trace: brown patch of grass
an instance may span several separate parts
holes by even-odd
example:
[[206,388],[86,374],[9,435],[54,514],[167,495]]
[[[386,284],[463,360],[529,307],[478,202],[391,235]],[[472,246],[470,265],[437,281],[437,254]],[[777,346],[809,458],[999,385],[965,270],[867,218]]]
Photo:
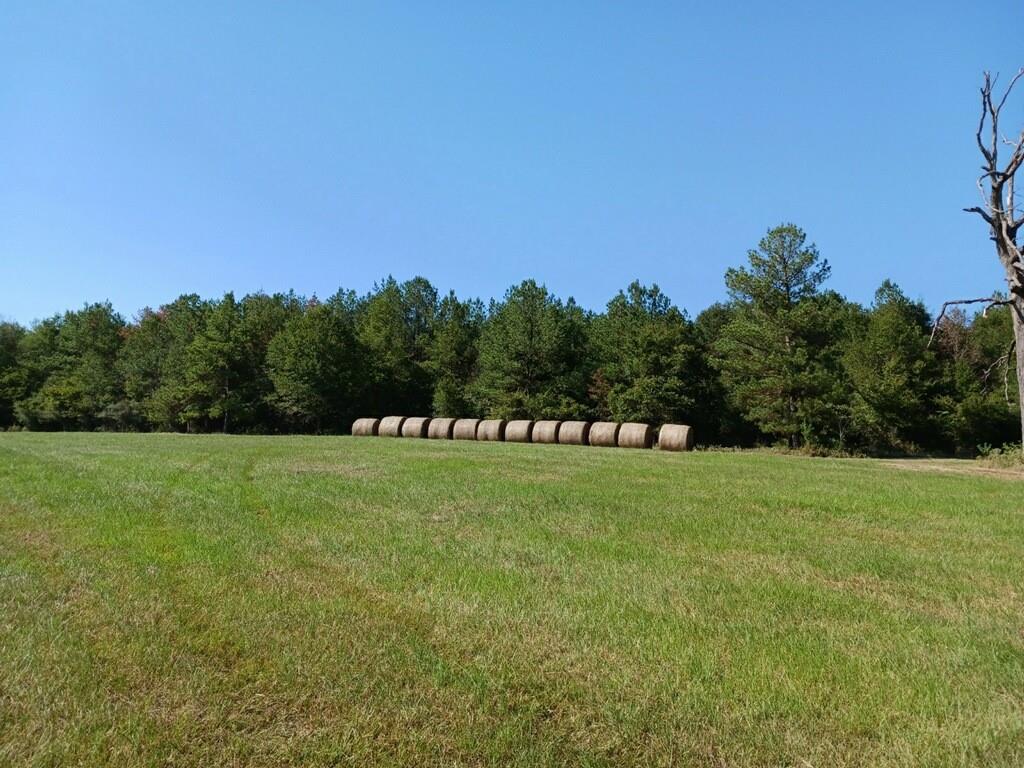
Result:
[[888,459],[879,461],[883,465],[905,470],[925,472],[933,472],[972,476],[1002,478],[1016,480],[1024,480],[1024,467],[1018,468],[985,466],[975,461],[955,459]]

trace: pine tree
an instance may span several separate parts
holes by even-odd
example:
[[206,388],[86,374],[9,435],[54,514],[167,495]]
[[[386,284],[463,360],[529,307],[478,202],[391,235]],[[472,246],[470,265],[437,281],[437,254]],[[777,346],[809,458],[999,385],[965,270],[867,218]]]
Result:
[[453,291],[440,302],[433,324],[429,354],[429,367],[434,382],[433,413],[438,416],[460,417],[469,416],[474,412],[468,393],[476,376],[478,353],[478,341],[485,318],[483,304],[478,301],[463,302],[458,299]]
[[813,402],[825,396],[832,388],[830,372],[824,362],[825,345],[820,338],[820,331],[826,319],[816,298],[830,271],[827,261],[821,259],[815,246],[806,244],[806,234],[795,225],[785,224],[770,230],[755,249],[748,252],[749,266],[728,270],[725,279],[729,295],[737,310],[715,343],[716,361],[730,395],[746,418],[757,425],[764,433],[786,439],[792,447],[813,438],[821,403]]
[[201,423],[227,433],[243,408],[239,390],[242,385],[242,355],[237,336],[241,321],[240,308],[233,294],[229,292],[206,313],[203,327],[186,348],[183,386],[185,405],[182,414],[187,421]]
[[364,299],[359,309],[358,336],[360,343],[368,350],[371,385],[367,412],[378,415],[427,413],[431,408],[432,384],[428,362],[432,321],[437,309],[437,292],[424,278],[417,278],[400,285],[391,276]]
[[336,432],[346,430],[361,406],[364,390],[366,352],[357,341],[353,318],[341,301],[334,300],[326,303],[313,303],[302,313],[291,317],[270,343],[267,352],[268,372],[275,388],[271,400],[277,409],[297,427],[312,427],[316,432],[327,431]]
[[258,430],[277,431],[282,425],[278,423],[278,411],[271,405],[274,388],[267,369],[267,352],[270,342],[284,327],[288,320],[302,313],[302,301],[292,293],[268,295],[264,293],[246,295],[239,303],[239,320],[232,339],[238,353],[238,375],[234,390],[239,405],[233,421],[235,430]]
[[583,418],[592,410],[587,400],[587,383],[590,378],[586,315],[572,300],[563,303],[534,281],[527,280],[507,292],[502,303],[492,302],[489,317],[480,338],[479,376],[473,388],[473,397],[482,413],[501,418]]
[[115,364],[123,339],[124,321],[108,303],[87,305],[77,312],[69,312],[38,325],[21,340],[19,355],[25,361],[27,389],[32,392],[14,406],[20,422],[32,428],[47,429],[79,429],[90,430],[105,425],[114,426],[111,409],[122,399],[121,382],[116,373]]
[[852,426],[873,449],[913,449],[918,444],[937,448],[937,436],[931,412],[940,376],[939,365],[934,353],[928,349],[929,315],[922,305],[910,301],[895,284],[885,281],[877,292],[863,330],[848,346],[843,357],[843,366],[851,392]]
[[646,287],[636,281],[608,303],[606,313],[594,320],[593,335],[600,363],[600,369],[595,373],[603,388],[603,401],[597,408],[614,420],[662,423],[676,421],[692,423],[698,383],[702,377],[691,323],[656,286]]
[[193,341],[203,328],[211,304],[194,294],[184,295],[154,311],[147,308],[141,312],[136,322],[127,328],[125,342],[119,354],[116,366],[123,381],[127,402],[133,411],[140,413],[149,427],[162,430],[191,429],[195,426],[187,417],[188,389],[186,382],[188,351]]
[[15,422],[15,402],[23,396],[25,384],[23,372],[19,363],[18,348],[26,332],[19,324],[3,321],[0,325],[0,429],[12,426]]

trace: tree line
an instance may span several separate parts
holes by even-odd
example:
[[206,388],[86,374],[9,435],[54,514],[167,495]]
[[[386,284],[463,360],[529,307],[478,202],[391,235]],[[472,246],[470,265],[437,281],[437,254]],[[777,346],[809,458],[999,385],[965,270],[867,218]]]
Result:
[[826,288],[831,268],[798,227],[788,224],[771,229],[742,264],[724,275],[729,298],[692,318],[657,287],[633,283],[613,297],[602,312],[591,312],[528,279],[489,303],[442,294],[422,276],[401,283],[389,277],[364,296],[342,289],[326,300],[281,293],[207,299],[187,294],[127,321],[107,303],[90,304],[26,327],[0,323],[0,427],[39,430],[159,430],[238,433],[345,432],[357,416],[399,414],[680,422],[695,426],[699,443],[727,445],[784,444],[795,448],[848,451],[965,453],[1019,439],[1016,373],[1007,353],[1013,330],[1010,309],[1004,306],[973,314],[946,312],[937,327],[926,308],[886,280],[866,307]]

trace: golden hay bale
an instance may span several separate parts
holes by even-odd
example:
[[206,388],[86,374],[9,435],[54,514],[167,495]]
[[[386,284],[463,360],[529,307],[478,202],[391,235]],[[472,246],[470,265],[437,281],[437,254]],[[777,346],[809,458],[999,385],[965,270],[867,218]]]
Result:
[[480,422],[477,430],[476,439],[480,441],[504,441],[507,422],[503,419],[488,419]]
[[428,428],[427,437],[431,439],[452,439],[453,435],[453,431],[456,421],[454,418],[435,418],[431,420]]
[[453,437],[457,440],[475,440],[477,429],[481,421],[480,419],[458,419],[455,423],[453,431]]
[[377,436],[380,419],[374,418],[359,418],[352,425],[352,436]]
[[641,423],[623,423],[620,428],[617,443],[618,447],[625,448],[652,448],[654,433],[652,428],[649,424]]
[[390,416],[381,419],[378,430],[378,435],[384,437],[399,437],[401,434],[401,429],[406,417],[396,416]]
[[694,435],[693,430],[689,425],[673,424],[665,424],[660,429],[658,435],[658,447],[660,450],[675,451],[688,451],[692,450],[694,442]]
[[590,423],[582,421],[563,421],[559,429],[557,439],[559,444],[574,445],[587,445],[590,428]]
[[620,428],[620,424],[616,422],[596,422],[591,425],[589,433],[589,445],[603,447],[616,447]]
[[540,443],[553,444],[558,442],[558,433],[562,422],[555,420],[543,420],[535,422],[532,434],[532,443]]
[[405,420],[401,428],[401,436],[407,438],[426,438],[431,419],[424,417],[410,417]]
[[506,423],[505,434],[505,442],[529,443],[531,440],[534,424],[532,420],[513,420]]

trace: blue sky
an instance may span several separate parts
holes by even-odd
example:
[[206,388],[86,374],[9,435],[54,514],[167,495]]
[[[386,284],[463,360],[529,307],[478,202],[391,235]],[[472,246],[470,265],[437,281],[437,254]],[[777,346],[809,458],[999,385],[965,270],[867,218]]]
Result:
[[[126,316],[181,294],[287,290],[328,295],[341,286],[363,292],[388,272],[401,280],[421,273],[441,289],[489,299],[527,276],[596,309],[634,278],[656,283],[692,315],[725,295],[722,277],[773,224],[791,220],[805,229],[834,267],[830,286],[865,303],[887,276],[933,307],[946,298],[986,294],[1003,283],[980,221],[959,210],[975,203],[977,90],[984,68],[1011,75],[1024,57],[992,34],[1024,23],[1020,2],[994,0],[981,12],[966,2],[575,3],[49,3],[5,3],[0,45],[0,316],[24,322],[107,298]],[[1024,126],[1024,88],[1006,112],[1007,126]]]

